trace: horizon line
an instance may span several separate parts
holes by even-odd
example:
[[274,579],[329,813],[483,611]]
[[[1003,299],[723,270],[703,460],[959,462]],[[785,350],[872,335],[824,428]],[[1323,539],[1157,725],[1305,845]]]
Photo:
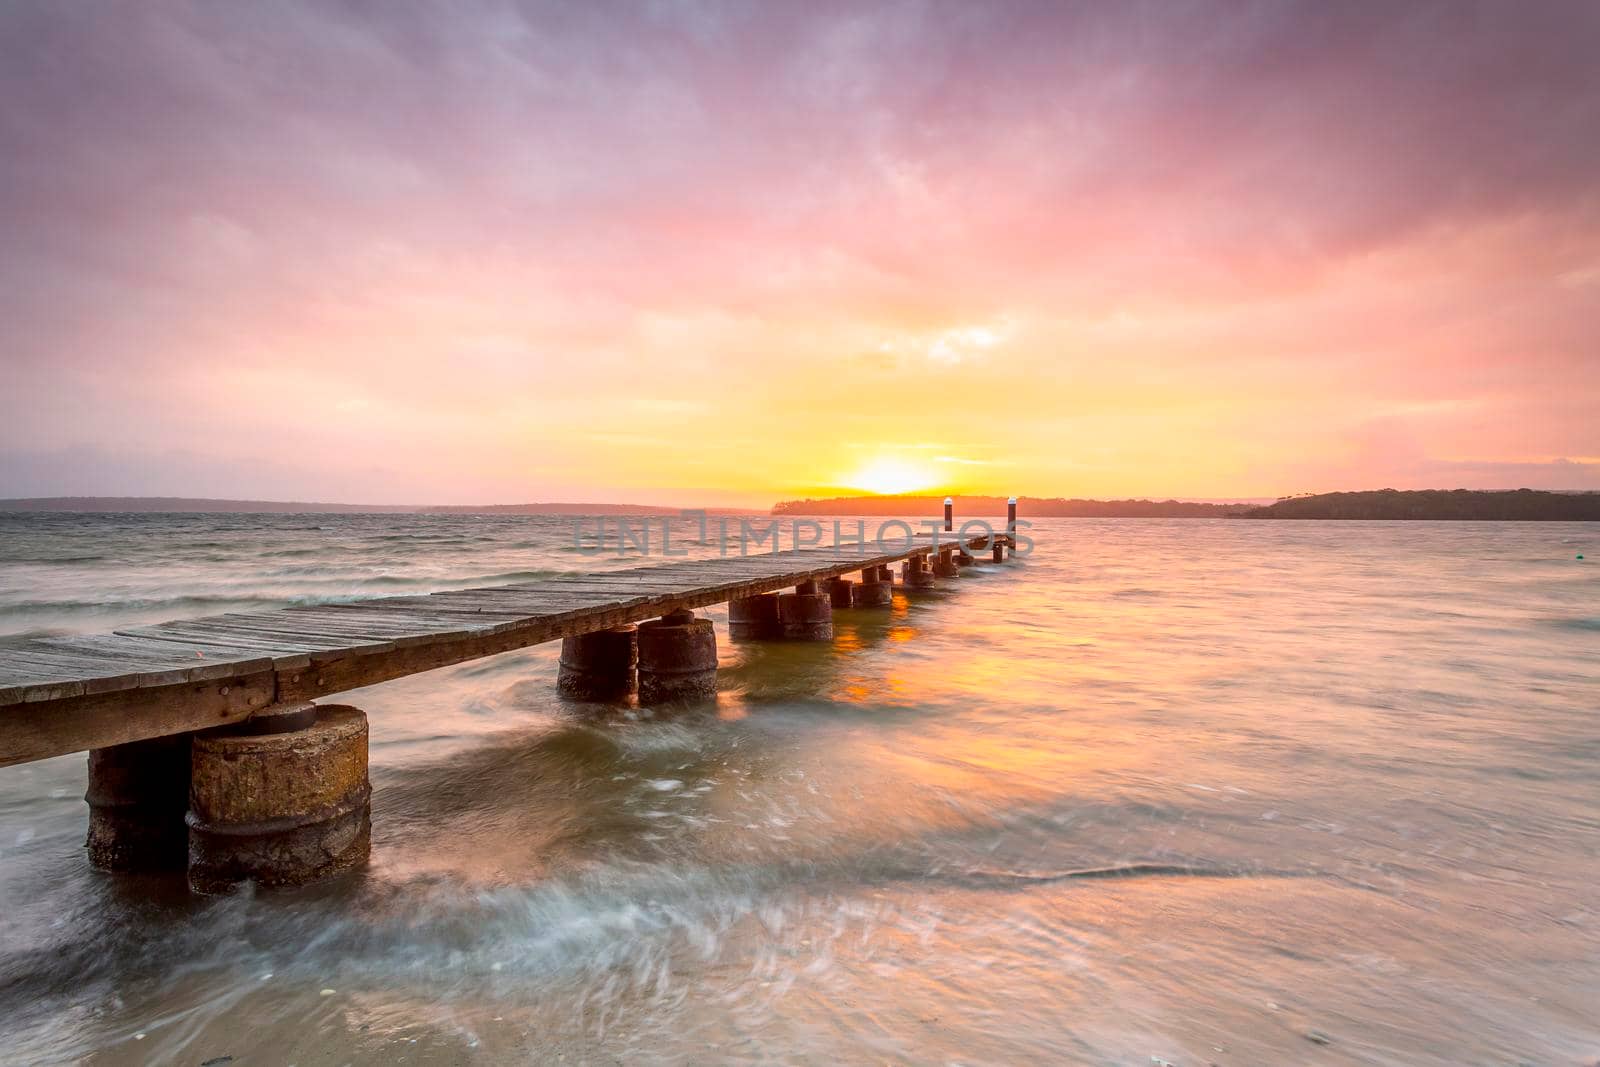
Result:
[[[1398,492],[1451,492],[1496,493],[1524,491],[1560,495],[1582,495],[1600,492],[1595,489],[1550,490],[1509,487],[1495,489],[1437,488],[1396,490],[1392,489],[1326,490],[1268,496],[1196,497],[1169,495],[1101,497],[1031,496],[1027,494],[953,493],[935,491],[886,494],[864,492],[823,497],[798,497],[774,501],[765,507],[686,507],[682,505],[594,501],[534,501],[499,503],[448,504],[403,503],[395,504],[158,495],[67,494],[48,496],[0,498],[0,512],[23,513],[42,511],[119,510],[40,506],[80,502],[102,504],[113,502],[148,504],[249,506],[260,513],[289,508],[301,512],[323,509],[395,514],[435,512],[472,513],[487,511],[516,511],[532,514],[579,513],[577,509],[602,509],[620,513],[656,513],[695,510],[711,513],[764,513],[788,504],[837,500],[880,500],[887,501],[1004,499],[1014,495],[1020,500],[1110,503],[1128,502],[1210,504],[1259,504],[1303,497],[1345,493]],[[149,512],[206,510],[187,507],[170,509],[148,508]],[[552,509],[542,513],[530,509]]]

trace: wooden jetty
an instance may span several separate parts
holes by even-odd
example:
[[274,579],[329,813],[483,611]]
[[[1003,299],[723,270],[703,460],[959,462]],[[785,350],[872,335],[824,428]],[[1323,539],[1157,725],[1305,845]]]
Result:
[[[95,635],[40,638],[0,648],[0,767],[90,750],[90,859],[108,869],[137,870],[173,865],[184,852],[194,888],[209,892],[243,880],[296,884],[343,869],[365,856],[368,825],[365,716],[354,708],[310,703],[315,698],[562,638],[562,690],[573,694],[638,692],[642,704],[715,693],[715,641],[709,620],[695,619],[693,609],[727,602],[748,636],[831,639],[831,605],[887,604],[891,563],[903,564],[902,584],[918,588],[952,576],[980,550],[999,562],[1014,538],[1001,533],[970,538],[933,535],[648,565],[492,587],[198,618]],[[750,629],[767,616],[771,630]],[[844,576],[860,571],[859,589]]]

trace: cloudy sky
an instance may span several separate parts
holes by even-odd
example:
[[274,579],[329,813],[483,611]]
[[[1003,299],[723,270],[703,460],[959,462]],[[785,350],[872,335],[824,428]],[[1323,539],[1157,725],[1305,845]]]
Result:
[[1600,3],[705,4],[8,3],[0,15],[0,495],[165,494],[382,502],[603,500],[752,504],[849,487],[1219,498],[1386,486],[1600,487]]

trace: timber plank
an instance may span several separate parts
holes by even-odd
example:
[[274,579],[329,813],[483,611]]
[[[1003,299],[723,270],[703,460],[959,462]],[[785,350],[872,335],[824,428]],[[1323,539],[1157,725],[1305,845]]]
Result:
[[[934,550],[934,532],[914,529],[912,536],[700,558],[561,574],[505,585],[230,614],[121,630],[114,634],[42,639],[0,650],[0,765],[62,752],[176,732],[248,715],[241,693],[261,702],[307,699],[620,624],[651,619],[677,608],[697,608],[927,555]],[[939,532],[939,545],[987,546],[987,537]],[[47,711],[60,722],[40,726]]]
[[469,594],[437,594],[420,606],[435,608],[445,606],[453,610],[515,610],[522,607],[539,607],[549,603],[583,605],[605,602],[615,594],[568,588],[552,589],[541,587],[530,587],[498,591],[473,591]]
[[685,590],[685,582],[667,577],[646,579],[632,578],[607,578],[562,580],[537,588],[557,592],[581,589],[598,592],[614,592],[621,595],[679,592]]
[[307,613],[297,616],[266,614],[254,615],[240,614],[223,616],[231,625],[280,633],[344,638],[354,636],[389,637],[437,632],[447,620],[370,611],[342,613]]
[[[276,634],[239,628],[210,627],[199,633],[203,638],[228,646],[240,648],[253,648],[265,654],[291,656],[302,655],[313,656],[369,655],[381,653],[394,647],[392,641],[370,638],[333,638]],[[174,635],[181,639],[192,639],[197,635],[178,630]]]
[[591,601],[597,598],[594,593],[551,588],[541,582],[522,585],[475,589],[444,591],[425,596],[373,603],[377,605],[395,604],[401,606],[415,605],[437,607],[442,604],[459,605],[466,607],[525,603],[554,598],[574,600]]
[[52,643],[71,648],[81,648],[89,651],[126,649],[130,652],[147,655],[154,659],[167,655],[184,664],[189,681],[205,681],[251,673],[271,668],[270,658],[242,651],[236,653],[208,652],[200,658],[168,642],[114,635],[79,635],[52,639]]
[[313,652],[325,651],[323,647],[307,648],[303,643],[273,642],[249,638],[243,635],[208,632],[203,635],[152,627],[139,630],[117,631],[121,636],[132,636],[155,641],[166,641],[204,656],[215,653],[235,656],[246,653],[256,656],[269,656],[277,669],[282,669],[286,663],[308,656]]
[[192,624],[163,624],[139,631],[122,631],[158,639],[165,639],[180,643],[211,641],[217,644],[239,647],[258,647],[265,651],[279,651],[287,653],[302,653],[343,647],[348,643],[338,639],[303,636],[280,635],[272,637],[208,620],[198,620]]
[[339,649],[354,649],[368,644],[399,645],[450,638],[467,634],[472,630],[457,624],[418,627],[414,624],[381,624],[376,621],[358,621],[353,624],[322,622],[275,621],[270,620],[230,620],[229,629],[263,635],[269,639],[284,637],[295,639],[326,639]]
[[[264,657],[271,670],[299,669],[309,664],[313,658],[311,652],[262,647],[254,644],[234,644],[215,641],[186,640],[168,642],[180,648],[187,649],[195,656],[208,662],[215,661],[225,666],[237,666],[241,668]],[[236,660],[241,655],[251,657],[245,661]],[[154,641],[162,641],[162,638],[150,638]],[[316,655],[328,655],[325,651]]]
[[[524,597],[516,601],[486,602],[474,608],[463,605],[435,605],[428,611],[442,613],[447,617],[478,617],[515,620],[540,617],[571,612],[591,612],[644,600],[643,596],[597,595],[582,598],[562,596]],[[428,613],[419,608],[418,613]]]
[[649,586],[596,583],[570,583],[552,592],[582,591],[592,593],[598,593],[621,600],[652,597],[670,593],[682,587],[669,584],[657,586]]
[[187,660],[171,656],[161,660],[130,656],[113,658],[73,652],[67,649],[54,650],[28,649],[18,656],[8,658],[3,669],[8,676],[30,678],[35,682],[49,682],[71,677],[83,681],[86,693],[111,691],[155,684],[175,684],[189,680]]
[[445,607],[435,606],[430,608],[396,609],[391,617],[397,620],[414,620],[437,631],[451,631],[462,629],[473,631],[502,629],[515,626],[529,619],[570,612],[598,610],[617,603],[615,599],[608,601],[522,603],[514,609],[499,610],[481,609],[452,610]]
[[[334,654],[377,654],[405,643],[430,640],[449,635],[435,631],[422,633],[398,634],[393,632],[355,631],[342,633],[324,632],[309,633],[303,630],[288,633],[265,626],[251,626],[240,624],[229,629],[228,633],[270,643],[285,640],[299,644],[307,654],[329,655]],[[319,642],[316,647],[303,647],[311,640]]]
[[14,650],[0,651],[0,677],[5,677],[7,685],[28,685],[54,683],[81,678],[81,672],[63,664]]
[[456,597],[450,600],[442,600],[431,597],[423,597],[385,600],[327,607],[330,614],[352,614],[366,612],[384,612],[407,613],[432,611],[504,613],[498,605],[502,602],[485,595],[474,597]]

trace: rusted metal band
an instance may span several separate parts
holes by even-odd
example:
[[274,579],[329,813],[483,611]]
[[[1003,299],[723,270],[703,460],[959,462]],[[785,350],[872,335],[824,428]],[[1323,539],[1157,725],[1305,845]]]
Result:
[[307,729],[315,725],[317,720],[317,705],[309,701],[273,705],[252,714],[249,718],[229,729],[238,734],[262,736],[284,733]]
[[192,834],[226,839],[231,838],[268,837],[307,827],[325,824],[367,808],[370,804],[371,791],[370,782],[362,782],[337,802],[312,811],[248,823],[226,824],[206,824],[191,810],[184,818]]

